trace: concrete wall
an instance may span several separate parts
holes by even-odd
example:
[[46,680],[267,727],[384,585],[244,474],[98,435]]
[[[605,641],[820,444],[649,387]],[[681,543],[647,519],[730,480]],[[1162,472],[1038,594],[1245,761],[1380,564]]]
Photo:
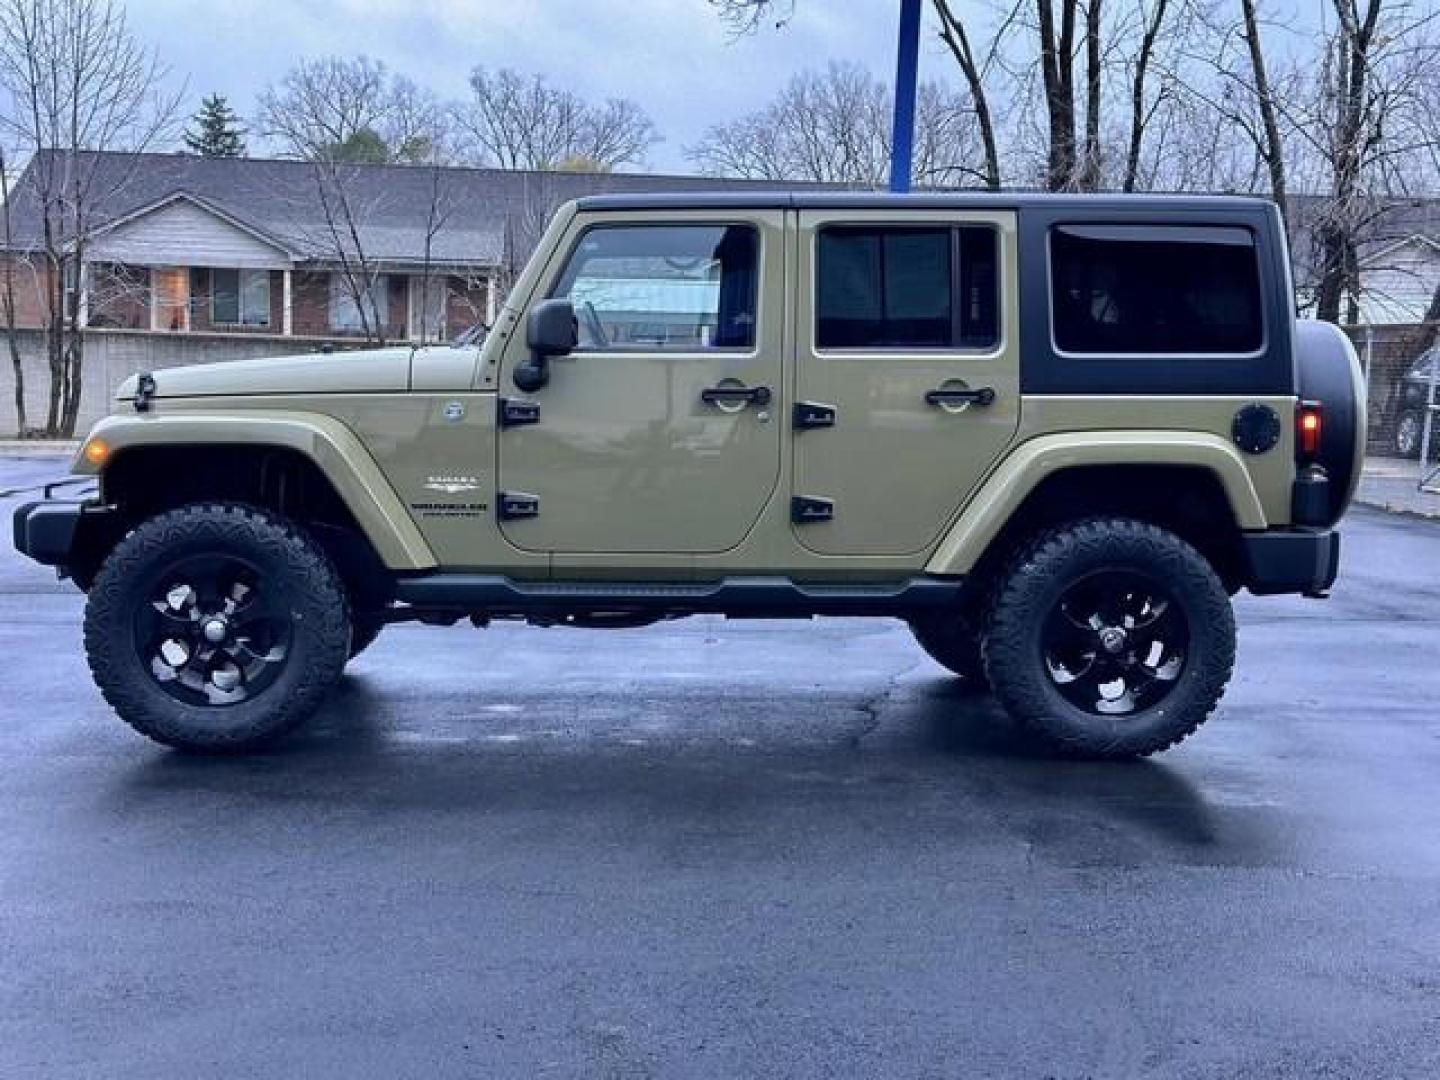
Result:
[[[115,387],[128,376],[142,370],[159,370],[167,367],[317,351],[321,342],[289,338],[258,338],[252,335],[184,335],[118,330],[92,330],[87,334],[79,433],[108,411]],[[49,383],[41,333],[37,331],[16,331],[24,362],[28,422],[32,428],[43,426]],[[14,401],[14,375],[8,347],[0,350],[0,439],[17,435]],[[355,343],[346,347],[364,347]]]

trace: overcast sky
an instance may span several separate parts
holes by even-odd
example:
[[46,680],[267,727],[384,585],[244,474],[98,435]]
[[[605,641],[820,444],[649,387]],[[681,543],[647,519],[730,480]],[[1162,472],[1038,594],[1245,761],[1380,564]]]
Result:
[[[689,171],[682,148],[699,140],[708,123],[760,107],[793,73],[837,59],[862,61],[888,80],[892,77],[897,0],[801,0],[787,28],[734,39],[706,0],[199,0],[129,0],[128,17],[138,36],[155,45],[177,78],[187,78],[192,106],[205,92],[220,91],[242,115],[251,111],[260,88],[283,75],[299,56],[367,53],[447,98],[463,96],[469,71],[478,64],[541,73],[589,97],[631,97],[644,106],[665,139],[652,150],[649,165],[662,171]],[[951,66],[933,37],[923,45],[922,72],[952,78]]]
[[[260,89],[280,77],[302,56],[369,54],[447,99],[465,96],[467,75],[476,64],[539,73],[590,98],[630,97],[648,111],[664,140],[652,150],[648,164],[655,171],[690,172],[683,148],[700,140],[707,125],[761,107],[797,72],[836,60],[860,61],[888,82],[892,78],[898,0],[798,0],[788,25],[736,38],[705,0],[128,0],[128,15],[138,36],[155,46],[176,80],[188,83],[187,112],[209,92],[223,93],[243,116],[251,113]],[[1301,0],[1276,21],[1271,48],[1284,48],[1280,26],[1297,34],[1318,28],[1320,0]],[[921,77],[957,80],[955,65],[933,33],[922,36]],[[958,8],[981,7],[981,0],[959,0]]]

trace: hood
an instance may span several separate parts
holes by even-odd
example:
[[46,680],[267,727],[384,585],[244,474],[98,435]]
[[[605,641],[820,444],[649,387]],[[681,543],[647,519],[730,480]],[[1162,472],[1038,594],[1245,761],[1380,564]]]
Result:
[[[338,353],[310,353],[292,356],[268,357],[160,369],[152,372],[154,398],[269,395],[404,391],[409,388],[412,347],[407,346]],[[127,378],[116,391],[117,401],[134,400],[139,374]]]

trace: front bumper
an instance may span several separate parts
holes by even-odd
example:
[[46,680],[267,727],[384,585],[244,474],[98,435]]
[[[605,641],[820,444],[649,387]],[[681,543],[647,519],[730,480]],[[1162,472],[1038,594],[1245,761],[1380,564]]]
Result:
[[12,522],[14,547],[22,554],[41,564],[56,567],[62,576],[71,576],[84,588],[103,555],[120,535],[120,525],[116,512],[92,499],[46,499],[22,504],[13,513]]
[[69,564],[79,530],[84,502],[61,500],[43,500],[22,505],[15,510],[13,517],[14,546],[22,554],[42,564],[60,567]]
[[1324,597],[1338,576],[1340,552],[1340,533],[1330,529],[1289,529],[1246,534],[1244,538],[1247,578],[1244,583],[1252,593],[1259,595],[1298,593],[1311,597]]

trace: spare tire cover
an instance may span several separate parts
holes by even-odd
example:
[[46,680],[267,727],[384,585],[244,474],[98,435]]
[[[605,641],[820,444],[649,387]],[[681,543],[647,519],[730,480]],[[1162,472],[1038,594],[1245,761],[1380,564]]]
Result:
[[1348,337],[1334,324],[1312,320],[1298,320],[1294,336],[1301,400],[1320,402],[1322,409],[1322,433],[1319,460],[1330,478],[1330,524],[1338,521],[1350,503],[1359,480],[1365,448],[1367,424],[1366,388],[1356,352]]

